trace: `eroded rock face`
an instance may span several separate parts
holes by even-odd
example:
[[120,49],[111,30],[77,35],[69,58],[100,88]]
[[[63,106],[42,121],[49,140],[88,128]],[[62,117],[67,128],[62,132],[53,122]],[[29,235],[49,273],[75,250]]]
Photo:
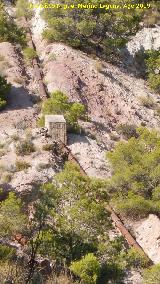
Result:
[[[1,170],[0,173],[0,181],[3,185],[3,183],[7,183],[11,190],[19,192],[30,192],[37,186],[48,182],[52,180],[58,167],[56,163],[55,156],[53,151],[44,151],[43,146],[47,145],[54,142],[49,138],[45,138],[44,134],[38,129],[33,129],[29,134],[31,138],[26,138],[26,131],[20,130],[22,131],[14,130],[15,131],[6,130],[6,132],[0,132],[0,141],[5,145],[3,150],[4,152],[0,159]],[[33,153],[21,154],[16,152],[16,145],[25,139],[31,139],[35,149]],[[25,169],[18,168],[16,164],[18,160],[29,165],[29,167]],[[4,182],[4,175],[9,175],[11,176],[10,180]]]
[[160,27],[158,26],[154,28],[144,28],[135,35],[132,39],[132,40],[127,43],[127,48],[130,54],[134,56],[134,54],[140,50],[148,50],[152,49],[155,50],[159,50],[160,48],[160,39],[159,41],[160,35]]
[[[77,101],[81,102],[85,105],[92,122],[96,127],[100,125],[102,130],[101,137],[103,136],[103,141],[108,138],[108,131],[114,131],[117,124],[124,123],[134,124],[139,126],[142,122],[145,126],[158,128],[160,125],[160,118],[155,114],[155,110],[144,107],[140,101],[140,97],[152,97],[158,108],[160,105],[160,97],[152,92],[147,86],[146,81],[136,78],[131,72],[129,73],[126,68],[121,67],[117,67],[102,61],[93,59],[82,52],[71,48],[61,43],[54,43],[48,45],[45,41],[41,41],[41,34],[44,27],[44,22],[37,10],[35,16],[33,19],[33,24],[32,31],[35,42],[43,68],[44,77],[44,81],[50,93],[59,90],[67,94],[71,101]],[[138,49],[139,39],[141,35],[137,34],[131,41],[137,41],[137,47],[135,47],[135,53]],[[155,40],[154,47],[158,47],[157,34],[155,29]],[[39,21],[41,25],[37,25]],[[143,33],[147,33],[146,29]],[[143,39],[146,38],[144,34]],[[130,46],[135,45],[131,43]],[[159,29],[157,33],[159,34]]]
[[[15,148],[26,139],[27,131],[19,130],[0,132],[0,140],[5,146],[3,150],[4,152],[0,159],[0,164],[3,168],[0,172],[0,182],[3,183],[4,177],[9,174],[11,175],[11,180],[7,182],[9,187],[13,190],[21,193],[30,192],[38,185],[46,183],[53,180],[55,173],[61,171],[67,156],[65,160],[65,150],[63,154],[63,149],[55,147],[53,139],[47,135],[45,129],[32,129],[28,134],[34,146],[35,150],[34,152],[28,154],[18,153]],[[95,140],[83,135],[70,134],[68,137],[68,144],[70,149],[89,176],[103,178],[110,176],[110,167],[106,159],[106,152],[107,150],[104,145]],[[20,169],[16,167],[17,161],[28,163],[29,167],[25,169]]]
[[136,239],[138,242],[154,263],[160,263],[160,220],[156,215],[150,214],[148,218],[145,220],[140,223],[142,224],[135,225],[134,228]]
[[[42,41],[42,35],[43,31],[46,27],[47,26],[45,21],[44,21],[40,15],[42,11],[43,10],[39,7],[35,9],[34,8],[34,13],[35,13],[33,18],[32,21],[32,27],[33,35],[34,39],[36,39],[40,41],[41,39]],[[30,3],[34,4],[38,3],[34,0],[28,2],[30,2]]]
[[128,271],[127,275],[124,280],[124,284],[141,284],[143,283],[143,279],[141,274],[140,271],[130,270],[132,271]]
[[138,79],[131,75],[125,73],[125,70],[123,70],[110,64],[102,62],[98,62],[88,57],[81,52],[59,43],[47,45],[44,49],[41,55],[41,60],[43,60],[43,70],[45,77],[45,82],[48,88],[49,92],[53,92],[57,90],[61,90],[69,96],[70,100],[82,102],[86,107],[91,120],[96,123],[102,123],[106,128],[109,124],[113,130],[118,123],[127,123],[139,125],[143,122],[150,127],[158,127],[160,124],[160,120],[158,116],[155,116],[155,110],[147,108],[142,105],[140,101],[140,97],[144,97],[151,96],[159,106],[159,97],[155,94],[151,93],[151,90],[146,86],[146,82],[142,79]]
[[44,169],[40,171],[36,171],[35,169],[30,169],[25,172],[23,171],[19,172],[14,175],[13,179],[10,184],[12,188],[18,192],[30,192],[35,188],[33,187],[39,186],[48,182],[51,181],[55,173],[51,168],[47,169]]
[[111,174],[109,165],[108,164],[106,158],[106,149],[102,147],[104,146],[98,144],[96,140],[91,139],[86,136],[74,135],[70,135],[69,138],[69,147],[83,168],[89,176],[103,178],[107,178]]
[[145,53],[148,50],[159,50],[160,48],[160,40],[159,42],[160,34],[160,26],[157,26],[153,28],[144,28],[141,30],[134,36],[132,38],[126,45],[126,47],[122,49],[123,61],[123,63],[127,70],[132,73],[136,76],[144,78],[146,77]]
[[36,113],[33,107],[33,103],[30,96],[28,88],[26,88],[26,84],[28,79],[28,74],[23,64],[21,51],[20,47],[11,44],[7,42],[0,42],[0,75],[6,77],[8,83],[11,83],[11,90],[8,96],[8,102],[6,108],[2,111],[0,111],[0,121],[1,129],[5,130],[7,128],[12,128],[16,127],[21,128],[29,126],[35,126],[36,117]]

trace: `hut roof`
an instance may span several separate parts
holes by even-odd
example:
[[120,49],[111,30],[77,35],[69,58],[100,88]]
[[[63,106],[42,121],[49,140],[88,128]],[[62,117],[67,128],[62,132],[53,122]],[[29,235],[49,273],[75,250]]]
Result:
[[63,115],[45,115],[45,122],[51,123],[49,122],[58,123],[66,123],[66,121]]

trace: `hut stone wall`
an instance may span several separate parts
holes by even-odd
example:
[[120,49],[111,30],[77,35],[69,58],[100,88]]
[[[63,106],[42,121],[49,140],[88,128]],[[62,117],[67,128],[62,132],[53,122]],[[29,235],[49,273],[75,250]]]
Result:
[[53,141],[61,141],[65,144],[67,143],[66,126],[66,122],[63,116],[61,115],[46,115],[45,118],[45,128],[46,126],[48,130],[48,134],[52,137]]

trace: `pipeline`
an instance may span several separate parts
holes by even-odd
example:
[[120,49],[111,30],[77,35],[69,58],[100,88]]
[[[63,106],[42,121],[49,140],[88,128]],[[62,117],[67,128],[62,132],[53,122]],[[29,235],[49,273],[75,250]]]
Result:
[[[129,246],[133,247],[133,248],[139,252],[139,254],[145,257],[149,265],[152,265],[153,263],[153,262],[144,251],[143,249],[134,238],[131,234],[126,228],[122,221],[121,221],[120,217],[118,217],[113,208],[109,205],[108,206],[107,204],[106,209],[111,215],[111,218],[115,226],[121,233],[126,240]],[[71,150],[63,143],[62,143],[67,152],[68,156],[68,160],[74,162],[80,169],[80,173],[87,176],[87,174],[83,168],[80,164],[76,157],[72,154]]]
[[[37,80],[39,87],[39,94],[41,99],[44,100],[48,98],[49,98],[49,96],[46,90],[46,88],[43,81],[43,76],[42,71],[40,71],[38,56],[36,56],[36,57],[32,59],[32,65],[34,70],[35,76]],[[27,35],[28,43],[28,47],[32,48],[35,52],[36,50],[32,37],[32,34],[30,28],[28,27],[28,23],[26,18],[25,20],[25,24],[27,28]]]
[[83,168],[80,164],[76,157],[74,156],[69,148],[69,146],[68,148],[66,144],[64,144],[61,140],[60,143],[65,150],[66,154],[67,154],[68,160],[74,162],[77,166],[78,164],[79,170],[80,168],[80,172],[82,175],[86,175],[87,177],[87,174]]
[[[149,257],[144,251],[143,249],[134,238],[131,234],[126,228],[122,221],[121,220],[117,215],[114,210],[109,204],[108,206],[107,204],[106,209],[111,215],[111,218],[115,226],[121,233],[126,240],[128,244],[128,245],[132,247],[138,251],[140,255],[144,256],[150,265],[154,264],[153,263],[153,262]],[[77,165],[79,166],[81,174],[83,175],[87,175],[85,171],[82,166],[81,166],[76,158],[72,153],[67,146],[64,147],[68,150],[69,150],[68,160],[72,161]]]
[[[108,206],[107,204],[106,209],[111,215],[111,217],[116,228],[118,228],[121,233],[126,240],[129,246],[130,246],[137,250],[140,254],[141,255],[145,256],[146,258],[149,262],[149,264],[153,264],[153,262],[152,261],[144,251],[143,249],[134,238],[131,234],[126,228],[122,221],[121,221],[120,217],[118,217],[113,208],[109,205]],[[34,60],[33,58],[33,66],[35,70],[35,75],[39,84],[40,97],[43,99],[49,98],[45,88],[43,81],[43,77],[40,71],[38,60],[36,57]],[[68,156],[68,160],[69,160],[75,163],[80,169],[81,174],[87,176],[87,174],[83,168],[80,164],[76,157],[72,154],[71,150],[63,143],[61,142],[63,146],[66,151]],[[29,47],[33,48],[36,52],[36,49],[32,38],[32,34],[29,28],[28,29],[28,33],[27,33],[29,40]]]
[[129,246],[133,247],[136,251],[138,251],[140,255],[145,257],[149,265],[153,265],[154,264],[153,262],[145,252],[143,249],[126,228],[122,221],[121,220],[117,215],[114,210],[110,205],[107,205],[106,207],[107,211],[111,214],[111,217],[114,223],[116,228],[118,228],[121,233],[126,240]]

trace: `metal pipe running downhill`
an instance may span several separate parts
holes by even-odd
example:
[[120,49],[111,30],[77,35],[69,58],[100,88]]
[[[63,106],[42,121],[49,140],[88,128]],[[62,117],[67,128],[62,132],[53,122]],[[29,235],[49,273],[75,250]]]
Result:
[[[35,76],[37,80],[39,88],[39,94],[41,99],[44,100],[48,98],[49,96],[46,90],[46,88],[44,84],[43,79],[42,71],[40,70],[38,56],[36,56],[36,57],[32,59],[32,63],[35,74]],[[33,41],[32,37],[32,33],[29,27],[28,28],[28,23],[26,17],[25,19],[27,30],[28,46],[29,47],[36,51],[36,48]]]
[[[106,209],[111,215],[111,217],[114,223],[116,228],[118,228],[123,236],[126,240],[129,246],[130,246],[136,249],[140,254],[141,255],[145,256],[151,266],[154,263],[144,251],[143,249],[134,238],[131,234],[126,228],[122,221],[121,221],[120,217],[118,217],[113,208],[109,205],[108,206],[107,204]],[[45,88],[39,66],[37,58],[33,59],[33,66],[35,70],[35,75],[39,84],[40,97],[43,99],[45,99],[49,96],[48,95]],[[68,160],[72,161],[77,164],[80,169],[81,174],[87,176],[87,174],[83,168],[80,164],[76,157],[72,154],[71,150],[63,143],[62,143],[64,147],[67,151],[68,155]],[[30,38],[29,42],[29,46],[35,50],[36,50],[33,42],[31,32],[29,28],[28,30],[28,37]]]
[[[108,206],[107,204],[106,209],[111,215],[111,218],[115,226],[121,233],[126,240],[129,246],[133,247],[134,249],[138,251],[140,255],[144,256],[148,262],[149,265],[152,265],[153,263],[153,262],[149,257],[144,251],[143,249],[134,238],[131,234],[126,228],[122,221],[121,221],[120,217],[118,217],[113,208],[109,205]],[[87,176],[87,174],[86,172],[80,164],[76,157],[72,154],[71,150],[63,143],[62,143],[64,147],[67,151],[68,155],[68,160],[72,161],[77,164],[80,169],[81,174]]]

